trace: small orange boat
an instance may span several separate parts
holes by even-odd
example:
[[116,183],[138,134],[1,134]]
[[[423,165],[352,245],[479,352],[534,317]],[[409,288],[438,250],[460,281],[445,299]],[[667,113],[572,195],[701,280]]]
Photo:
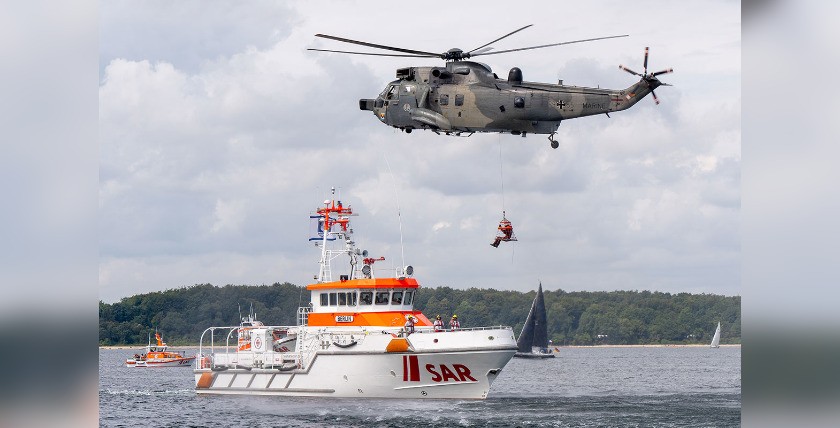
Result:
[[156,341],[156,345],[149,344],[146,348],[146,352],[142,354],[135,354],[134,357],[126,360],[126,367],[190,367],[196,356],[186,356],[184,352],[179,352],[169,351],[166,343],[162,341],[160,333],[155,332]]

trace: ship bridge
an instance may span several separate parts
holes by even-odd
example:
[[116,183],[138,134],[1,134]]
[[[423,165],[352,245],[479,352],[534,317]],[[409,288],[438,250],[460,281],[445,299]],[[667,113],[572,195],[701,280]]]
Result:
[[306,324],[310,326],[367,326],[398,327],[403,326],[408,315],[415,316],[417,326],[431,326],[431,322],[421,313],[414,310],[413,304],[416,291],[420,286],[415,278],[371,278],[309,284],[307,288],[311,293],[311,303]]

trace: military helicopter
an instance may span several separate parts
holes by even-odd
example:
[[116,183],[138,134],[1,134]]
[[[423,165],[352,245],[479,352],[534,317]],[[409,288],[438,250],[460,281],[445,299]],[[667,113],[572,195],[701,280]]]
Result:
[[454,48],[442,53],[414,50],[376,44],[316,33],[316,37],[400,53],[381,53],[346,51],[308,48],[314,51],[376,56],[444,59],[444,67],[407,67],[396,70],[397,79],[389,83],[376,99],[360,99],[359,104],[361,110],[372,111],[381,122],[409,133],[416,129],[425,129],[441,134],[460,136],[465,133],[469,136],[476,132],[509,132],[515,135],[547,134],[552,148],[560,147],[554,136],[562,120],[626,110],[650,93],[657,105],[659,100],[653,90],[662,85],[657,76],[673,72],[671,68],[648,74],[648,61],[649,49],[645,48],[643,74],[620,65],[620,69],[640,77],[639,81],[625,89],[617,90],[574,86],[524,81],[522,72],[517,66],[510,69],[507,80],[500,79],[486,64],[466,60],[476,57],[623,37],[628,35],[619,35],[577,40],[522,48],[492,51],[490,45],[532,26],[527,25],[467,52]]

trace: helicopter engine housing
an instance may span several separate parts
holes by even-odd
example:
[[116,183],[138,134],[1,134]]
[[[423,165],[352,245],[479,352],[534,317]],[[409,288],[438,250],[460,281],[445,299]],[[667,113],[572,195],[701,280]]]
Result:
[[452,77],[452,73],[444,69],[438,68],[436,68],[432,70],[432,76],[437,78],[446,79],[450,78]]

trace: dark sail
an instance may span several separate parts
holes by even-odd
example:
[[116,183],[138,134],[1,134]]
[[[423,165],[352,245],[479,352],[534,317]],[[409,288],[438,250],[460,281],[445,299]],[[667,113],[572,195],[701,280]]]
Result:
[[[513,356],[523,358],[554,358],[554,354],[548,349],[547,322],[547,318],[541,282],[540,284],[537,293],[517,342],[518,352]],[[538,348],[535,353],[535,348]]]
[[532,312],[534,313],[533,324],[533,337],[532,346],[544,349],[548,347],[547,324],[547,317],[541,283],[540,283],[536,297],[532,307]]
[[532,352],[532,345],[534,338],[534,334],[535,330],[534,325],[535,316],[534,315],[537,300],[535,298],[517,342],[518,350],[519,352],[528,353]]

